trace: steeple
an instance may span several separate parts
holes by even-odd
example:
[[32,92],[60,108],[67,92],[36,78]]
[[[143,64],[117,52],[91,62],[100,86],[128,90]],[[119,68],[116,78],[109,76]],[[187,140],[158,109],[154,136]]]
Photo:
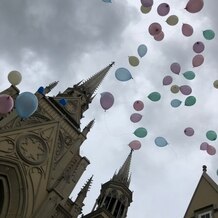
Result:
[[99,72],[95,74],[80,85],[80,87],[84,89],[89,97],[90,99],[94,93],[101,83],[107,74],[109,70],[114,64],[116,62],[113,62],[105,68],[103,69]]
[[119,170],[117,174],[115,173],[112,179],[112,180],[121,182],[127,186],[128,187],[129,187],[130,179],[130,174],[129,176],[130,168],[131,161],[133,150],[132,148],[128,156],[123,164]]
[[84,128],[82,132],[84,136],[86,136],[93,126],[95,121],[93,119],[92,122],[91,120],[85,128]]

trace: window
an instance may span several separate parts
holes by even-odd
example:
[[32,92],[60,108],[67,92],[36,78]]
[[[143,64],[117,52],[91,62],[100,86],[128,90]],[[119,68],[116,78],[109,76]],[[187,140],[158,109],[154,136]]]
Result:
[[206,212],[205,212],[198,215],[198,218],[212,218],[212,212],[210,211]]

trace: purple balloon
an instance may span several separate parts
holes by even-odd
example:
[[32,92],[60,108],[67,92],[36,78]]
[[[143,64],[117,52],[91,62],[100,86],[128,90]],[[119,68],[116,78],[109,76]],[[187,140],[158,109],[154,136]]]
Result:
[[172,83],[173,79],[171,76],[165,76],[163,79],[163,85],[170,85]]
[[215,147],[214,147],[210,145],[208,145],[207,148],[207,153],[210,155],[215,155],[216,154],[216,150]]
[[179,63],[172,63],[170,67],[171,71],[176,74],[179,74],[181,69],[181,67]]
[[194,134],[194,129],[190,127],[187,127],[184,131],[185,135],[189,136],[193,136]]
[[209,145],[207,142],[203,142],[202,144],[201,142],[200,149],[201,150],[207,150],[207,149]]
[[191,36],[193,33],[193,27],[191,25],[184,23],[182,26],[182,34],[187,37]]
[[203,52],[205,47],[203,42],[197,41],[198,42],[194,43],[193,47],[193,51],[197,53],[199,53]]
[[112,94],[108,92],[104,92],[102,93],[101,94],[100,103],[103,109],[106,110],[107,110],[112,107],[114,102],[114,98]]
[[130,116],[130,120],[134,123],[135,123],[139,122],[142,118],[142,115],[138,113],[134,113]]
[[0,97],[0,112],[1,114],[5,114],[9,112],[13,109],[14,103],[14,101],[12,97],[6,94],[1,94]]
[[141,4],[145,7],[151,7],[153,4],[153,0],[141,0]]
[[192,63],[193,67],[197,67],[203,64],[204,60],[204,56],[200,54],[198,54],[194,56],[192,60]]
[[133,141],[129,143],[129,147],[134,150],[137,150],[141,148],[141,142],[137,140],[133,140]]
[[191,94],[192,92],[192,90],[190,86],[186,85],[182,85],[181,87],[180,85],[180,90],[182,94],[187,95]]
[[154,39],[157,41],[159,41],[163,40],[164,36],[164,32],[162,30],[159,34],[155,35],[154,34]]
[[144,107],[144,103],[142,101],[138,100],[136,100],[133,105],[133,108],[137,111],[141,111]]
[[151,24],[150,23],[149,30],[148,28],[150,35],[154,36],[157,35],[162,32],[162,28],[160,24],[155,22]]
[[170,9],[170,7],[167,3],[163,3],[159,5],[157,9],[157,13],[161,16],[165,16],[169,13]]

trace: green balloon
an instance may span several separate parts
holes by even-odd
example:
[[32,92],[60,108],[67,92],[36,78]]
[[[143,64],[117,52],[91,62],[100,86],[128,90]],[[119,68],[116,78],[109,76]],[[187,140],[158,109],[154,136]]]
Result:
[[217,139],[217,135],[215,131],[211,130],[210,130],[208,131],[207,131],[206,135],[207,139],[211,140],[212,141],[216,140]]
[[148,97],[150,100],[155,102],[160,100],[161,96],[160,93],[156,92],[153,92],[149,94]]
[[195,78],[195,73],[192,71],[185,71],[187,72],[183,73],[183,75],[186,79],[191,80]]
[[196,102],[196,98],[193,96],[188,96],[185,101],[185,106],[191,106],[195,104]]
[[146,136],[147,134],[147,130],[145,128],[141,127],[137,128],[134,132],[134,133],[137,137],[142,138]]
[[205,30],[204,32],[203,30],[203,35],[205,39],[210,40],[212,40],[215,36],[215,34],[213,30]]

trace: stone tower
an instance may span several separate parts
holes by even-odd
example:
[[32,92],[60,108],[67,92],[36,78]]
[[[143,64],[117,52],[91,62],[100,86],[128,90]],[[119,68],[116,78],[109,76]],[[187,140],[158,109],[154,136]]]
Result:
[[[45,96],[57,85],[57,82],[52,83],[44,89],[35,93],[39,103],[37,111],[33,115],[26,119],[21,119],[17,114],[15,108],[9,114],[3,115],[0,114],[0,217],[13,218],[27,218],[76,217],[81,213],[84,199],[91,183],[92,178],[87,182],[74,202],[68,198],[90,161],[85,157],[80,156],[80,147],[86,138],[88,133],[93,125],[94,121],[91,121],[82,131],[80,128],[80,121],[93,99],[94,93],[106,75],[113,64],[113,63],[87,80],[79,83],[67,89],[54,97]],[[19,94],[19,90],[13,85],[0,93],[10,95],[15,101]]]
[[130,181],[130,177],[129,173],[132,154],[134,150],[131,150],[130,153],[124,163],[119,170],[118,173],[115,173],[111,180],[110,180],[102,185],[99,197],[98,197],[94,206],[92,212],[82,217],[85,218],[125,218],[127,215],[127,211],[129,206],[132,201],[132,191],[130,191],[129,187]]

